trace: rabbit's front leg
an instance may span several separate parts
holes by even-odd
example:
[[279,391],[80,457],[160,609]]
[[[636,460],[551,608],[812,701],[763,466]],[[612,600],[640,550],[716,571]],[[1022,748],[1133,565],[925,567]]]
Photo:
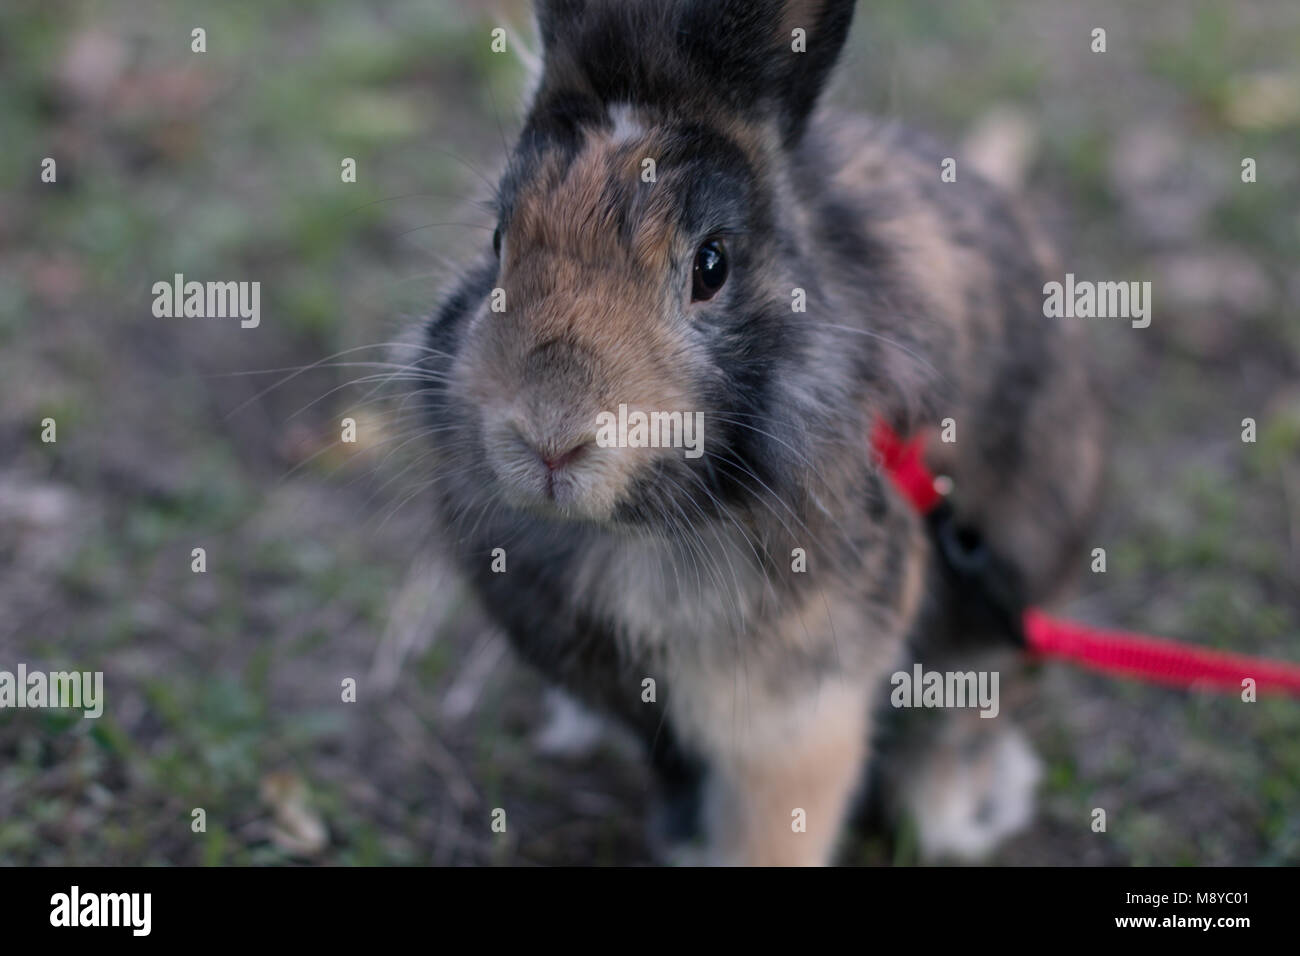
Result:
[[[868,738],[868,695],[862,686],[848,686],[833,677],[810,693],[782,701],[766,698],[746,714],[745,687],[738,688],[736,716],[714,723],[706,745],[709,752],[703,802],[705,846],[690,862],[718,865],[824,865],[830,862],[861,772]],[[750,686],[750,706],[757,690]],[[722,694],[715,701],[724,702],[730,695]]]

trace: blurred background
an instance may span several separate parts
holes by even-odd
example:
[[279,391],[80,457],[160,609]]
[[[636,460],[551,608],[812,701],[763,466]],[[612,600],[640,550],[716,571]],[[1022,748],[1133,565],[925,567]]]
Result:
[[[383,398],[381,347],[427,314],[456,265],[489,241],[493,218],[481,207],[523,113],[526,72],[517,57],[489,51],[494,26],[533,46],[528,6],[521,0],[374,0],[362,3],[17,0],[0,8],[0,668],[103,670],[108,704],[98,721],[65,711],[0,710],[0,864],[514,864],[647,862],[641,826],[646,778],[638,761],[616,746],[577,760],[538,755],[544,695],[438,563],[410,406]],[[1108,551],[1107,574],[1083,574],[1072,616],[1300,662],[1300,5],[1291,0],[872,0],[862,3],[832,100],[925,129],[1024,194],[1079,278],[1151,279],[1155,319],[1144,331],[1113,320],[1089,323],[1115,424],[1106,505],[1095,543]],[[1300,864],[1300,703],[1188,694],[1100,679],[1054,666],[1045,668],[1028,730],[1048,765],[1038,823],[997,855],[1006,864]],[[261,326],[242,330],[237,320],[154,318],[151,285],[181,272],[191,279],[261,281]],[[895,843],[853,841],[848,862],[915,863],[907,835]],[[338,443],[341,418],[358,421],[358,444]],[[507,808],[508,833],[490,832],[491,808]],[[1241,443],[1242,418],[1258,420],[1258,443]],[[1091,808],[1107,809],[1108,833],[1091,832]],[[341,703],[340,681],[357,679],[358,703]],[[57,183],[40,182],[42,158],[57,159]],[[1107,29],[1107,53],[1089,51],[1095,26]],[[1258,182],[1240,182],[1245,156],[1258,161]],[[192,548],[206,548],[207,573],[191,572]],[[39,440],[44,417],[57,420],[57,443]],[[190,52],[193,28],[206,29],[207,53]],[[342,158],[356,159],[356,183],[340,182]],[[206,832],[192,832],[193,808],[206,810]]]

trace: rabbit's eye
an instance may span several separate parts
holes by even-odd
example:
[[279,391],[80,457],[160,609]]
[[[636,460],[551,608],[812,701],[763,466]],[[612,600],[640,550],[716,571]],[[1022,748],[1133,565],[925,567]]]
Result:
[[714,297],[724,284],[728,274],[728,264],[724,247],[719,240],[709,240],[700,246],[696,254],[693,273],[692,301],[706,301]]
[[502,239],[503,239],[501,227],[498,225],[495,230],[493,236],[493,245],[494,253],[499,257],[501,253],[502,243]]

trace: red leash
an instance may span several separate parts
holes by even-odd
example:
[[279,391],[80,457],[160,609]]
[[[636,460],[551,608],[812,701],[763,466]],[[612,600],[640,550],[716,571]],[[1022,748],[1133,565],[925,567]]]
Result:
[[[1027,650],[1036,656],[1061,658],[1102,673],[1183,688],[1203,688],[1239,693],[1244,679],[1251,678],[1259,695],[1270,693],[1300,695],[1300,665],[1216,651],[1151,636],[1095,628],[1051,617],[1034,608],[1019,610],[1019,631]],[[886,423],[878,420],[871,435],[873,450],[898,490],[922,516],[933,516],[947,504],[935,478],[923,459],[923,443],[920,437],[904,441]]]

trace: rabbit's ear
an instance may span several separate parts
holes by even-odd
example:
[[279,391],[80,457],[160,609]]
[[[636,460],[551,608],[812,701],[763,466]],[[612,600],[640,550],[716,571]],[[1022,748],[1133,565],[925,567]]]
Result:
[[775,121],[787,146],[799,139],[847,36],[853,14],[854,0],[535,0],[545,54],[544,75],[534,113],[589,116],[618,103],[646,104],[681,113],[688,110],[707,116],[722,114]]
[[544,51],[550,52],[562,36],[566,28],[580,21],[587,7],[587,0],[536,0],[535,7],[537,20]]
[[847,38],[854,13],[855,0],[685,0],[678,31],[678,41],[694,69],[744,103],[760,102],[775,111],[786,144],[797,142]]

